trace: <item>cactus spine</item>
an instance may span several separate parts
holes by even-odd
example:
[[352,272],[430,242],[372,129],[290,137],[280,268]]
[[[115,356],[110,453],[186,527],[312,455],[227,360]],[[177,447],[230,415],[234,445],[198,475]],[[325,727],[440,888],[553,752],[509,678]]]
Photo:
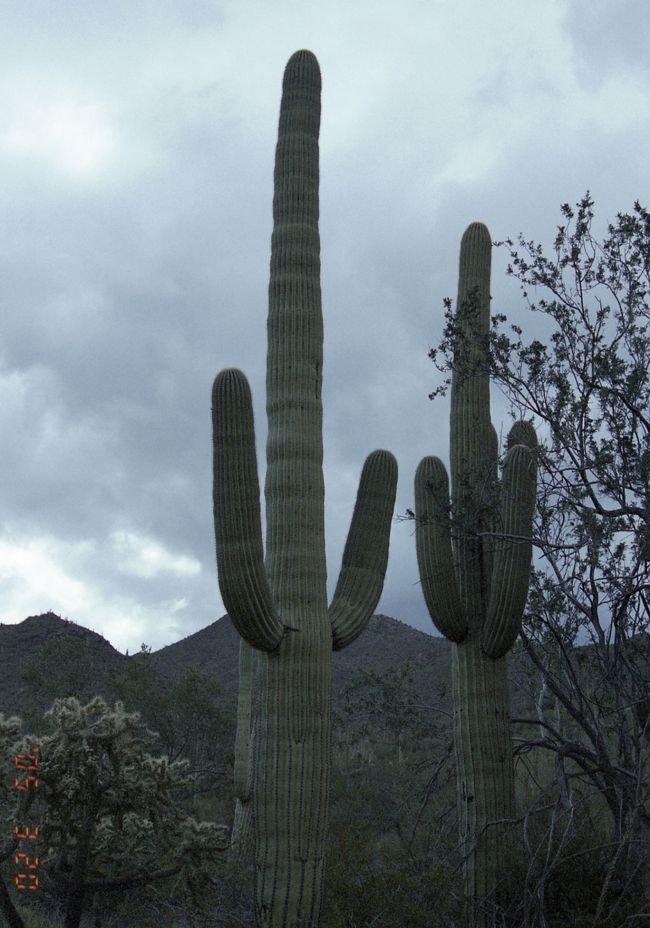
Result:
[[416,542],[419,571],[425,600],[435,627],[452,641],[452,671],[454,706],[454,735],[457,766],[460,834],[463,853],[466,896],[474,903],[467,919],[469,925],[492,925],[499,883],[504,878],[505,826],[493,824],[514,817],[514,777],[509,726],[506,657],[519,632],[528,589],[532,554],[531,533],[536,491],[536,435],[530,423],[517,422],[510,431],[501,481],[498,477],[498,440],[490,419],[488,355],[491,243],[488,229],[480,222],[468,226],[461,243],[454,355],[452,369],[450,448],[452,493],[450,510],[448,477],[443,463],[436,456],[422,459],[415,477]]
[[257,925],[290,928],[317,925],[321,899],[330,771],[330,723],[331,651],[346,646],[363,630],[379,599],[383,585],[397,476],[396,460],[388,451],[373,451],[364,464],[337,588],[328,610],[326,584],[321,384],[323,330],[320,289],[320,247],[318,225],[318,143],[321,81],[317,60],[310,51],[294,53],[285,69],[275,165],[268,324],[267,385],[266,560],[262,547],[259,494],[250,390],[243,374],[234,368],[220,372],[213,385],[214,507],[218,576],[224,604],[241,637],[260,652],[259,713],[255,721],[253,789]]

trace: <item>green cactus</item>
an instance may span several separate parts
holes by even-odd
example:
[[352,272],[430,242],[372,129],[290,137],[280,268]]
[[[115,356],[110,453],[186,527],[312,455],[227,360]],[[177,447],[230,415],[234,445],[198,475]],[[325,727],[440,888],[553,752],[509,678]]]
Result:
[[231,837],[230,853],[231,859],[248,863],[251,855],[252,845],[252,760],[251,756],[254,664],[255,652],[244,638],[239,639],[239,678],[234,768],[235,809]]
[[[450,506],[448,477],[443,463],[436,456],[422,459],[415,477],[416,542],[419,571],[425,600],[435,627],[453,642],[452,672],[454,704],[454,734],[457,763],[459,820],[467,898],[475,903],[468,924],[492,925],[489,905],[498,904],[499,884],[504,877],[505,825],[493,824],[514,818],[514,778],[509,722],[506,657],[519,632],[528,589],[532,555],[531,533],[536,491],[536,436],[531,424],[518,421],[510,431],[501,481],[498,477],[498,440],[490,419],[488,338],[489,330],[491,240],[487,227],[473,222],[464,233],[460,253],[459,286],[452,371],[450,448],[452,493]],[[477,902],[488,899],[490,904],[479,914]]]
[[318,217],[318,143],[321,83],[318,62],[310,51],[294,53],[285,69],[275,166],[268,325],[267,386],[266,559],[263,553],[251,394],[245,376],[235,368],[220,372],[213,386],[214,506],[218,576],[224,604],[241,637],[260,652],[259,704],[255,721],[253,789],[257,925],[284,927],[317,926],[322,888],[330,767],[331,651],[345,647],[363,630],[377,603],[383,586],[397,477],[397,463],[389,451],[373,451],[364,464],[338,582],[330,609],[327,605],[322,458],[322,325]]

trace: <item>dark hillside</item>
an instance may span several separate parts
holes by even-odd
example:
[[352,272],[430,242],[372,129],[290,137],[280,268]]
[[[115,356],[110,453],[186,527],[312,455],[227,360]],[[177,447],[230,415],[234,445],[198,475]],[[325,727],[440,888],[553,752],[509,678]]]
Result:
[[[115,698],[110,681],[112,675],[122,672],[127,664],[141,660],[141,654],[124,656],[101,635],[51,613],[31,617],[15,625],[0,624],[0,710],[5,714],[20,714],[27,706],[47,710],[55,697],[67,694],[57,692],[56,681],[57,666],[63,660],[76,681],[74,694],[84,699],[98,693],[108,700]],[[333,691],[335,699],[360,670],[382,675],[399,669],[409,661],[416,681],[423,693],[437,691],[449,678],[449,645],[445,640],[431,636],[387,616],[375,615],[362,635],[349,648],[333,654]],[[152,654],[156,668],[163,678],[170,680],[181,670],[190,665],[213,676],[227,694],[235,694],[237,687],[238,663],[238,635],[226,615],[209,626]]]

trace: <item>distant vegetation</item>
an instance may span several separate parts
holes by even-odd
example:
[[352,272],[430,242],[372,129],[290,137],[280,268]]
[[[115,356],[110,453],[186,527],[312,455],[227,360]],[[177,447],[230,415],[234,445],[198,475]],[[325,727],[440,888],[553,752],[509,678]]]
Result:
[[[335,655],[335,695],[332,800],[323,924],[334,927],[363,928],[370,925],[457,926],[462,899],[455,801],[455,761],[452,749],[449,645],[387,617],[374,617],[365,634],[351,647],[356,653]],[[113,676],[107,704],[123,699],[125,713],[139,711],[145,726],[161,734],[147,748],[147,754],[191,761],[186,778],[174,787],[177,812],[202,821],[231,825],[234,802],[232,782],[235,706],[232,679],[227,690],[219,688],[220,662],[236,651],[236,638],[226,618],[197,634],[212,636],[213,648],[200,648],[204,661],[208,652],[216,668],[207,679],[202,669],[177,662],[175,649],[195,650],[190,638],[165,650],[167,667],[174,665],[175,687],[155,667],[157,655],[146,651],[122,660],[123,670]],[[575,913],[575,925],[592,925],[595,912],[594,880],[607,877],[607,807],[574,763],[567,768],[575,810],[573,831],[568,835],[544,887],[548,926],[565,926],[567,910]],[[521,891],[533,877],[536,859],[545,849],[551,825],[563,809],[562,787],[544,749],[529,746],[530,725],[514,725],[518,798],[522,809],[531,809],[525,822],[530,851],[512,863],[512,873]],[[177,926],[202,924],[200,912],[184,901],[170,879],[102,895],[100,922],[102,928],[159,925]],[[200,890],[207,907],[206,926],[250,926],[250,873],[243,867],[211,855],[213,883],[202,882]],[[64,897],[55,882],[45,879],[35,898],[26,899],[12,888],[14,866],[10,855],[0,865],[3,881],[27,928],[62,928]],[[541,695],[546,713],[557,710],[518,644],[511,666],[512,716],[535,719]],[[41,664],[50,670],[41,679],[40,699],[47,701],[45,680],[50,679],[58,697],[66,697],[65,665],[55,656],[75,646],[71,627],[44,615],[51,632],[41,643]],[[12,790],[15,771],[8,762],[3,780],[2,817],[7,822],[0,844],[9,840],[16,807]],[[582,648],[572,658],[581,682],[596,681],[593,650]],[[111,644],[99,640],[98,650],[88,665],[87,688],[98,678]],[[21,732],[44,735],[50,728],[41,717],[41,725],[23,725]],[[20,636],[36,619],[0,630],[0,648],[7,628]],[[100,866],[104,857],[91,849],[91,866]],[[91,896],[85,925],[95,927]],[[3,704],[5,716],[15,714],[11,705]],[[560,721],[569,726],[569,716],[560,710]],[[77,625],[91,643],[94,634]]]

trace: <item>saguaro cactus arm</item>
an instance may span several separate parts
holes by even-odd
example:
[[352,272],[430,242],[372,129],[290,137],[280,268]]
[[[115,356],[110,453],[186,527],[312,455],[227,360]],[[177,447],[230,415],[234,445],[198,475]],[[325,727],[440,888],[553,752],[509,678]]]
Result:
[[[537,442],[533,427],[528,423],[515,423],[508,439],[509,449],[505,459],[501,484],[501,519],[494,545],[494,559],[490,589],[490,598],[481,638],[482,649],[487,656],[498,659],[508,653],[518,635],[528,592],[532,557],[532,542],[531,533],[536,494],[536,463],[535,450]],[[512,445],[513,440],[521,443]]]
[[424,598],[434,625],[444,636],[457,643],[465,639],[468,629],[458,590],[452,553],[449,504],[449,482],[447,472],[441,460],[433,455],[422,460],[416,472],[415,482],[416,546],[418,564]]
[[275,650],[282,638],[284,629],[276,611],[265,572],[261,528],[259,483],[257,469],[252,403],[249,385],[243,373],[236,369],[225,369],[215,378],[212,395],[213,439],[213,497],[216,551],[219,585],[225,608],[241,636],[254,647],[267,651]]
[[370,454],[364,464],[337,585],[329,610],[334,650],[340,650],[352,642],[363,630],[374,610],[382,592],[388,557],[390,526],[395,500],[397,480],[397,463],[391,452],[379,450]]

